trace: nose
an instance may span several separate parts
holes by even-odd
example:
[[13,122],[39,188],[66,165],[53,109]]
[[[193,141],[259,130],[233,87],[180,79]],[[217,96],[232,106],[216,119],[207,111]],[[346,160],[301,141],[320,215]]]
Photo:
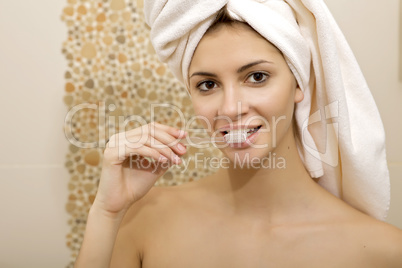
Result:
[[227,117],[232,120],[236,121],[240,119],[242,115],[245,115],[249,110],[249,104],[247,100],[247,96],[245,96],[245,92],[242,91],[241,88],[233,85],[224,88],[220,106],[218,110],[218,115],[223,117]]

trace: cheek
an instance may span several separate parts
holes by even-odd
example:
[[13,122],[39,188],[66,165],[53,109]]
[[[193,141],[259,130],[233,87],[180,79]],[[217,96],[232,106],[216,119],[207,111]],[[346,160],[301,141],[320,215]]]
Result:
[[275,94],[268,94],[265,98],[261,98],[254,100],[258,103],[255,107],[260,107],[262,113],[267,116],[269,120],[273,117],[277,118],[283,116],[292,116],[294,107],[294,97],[292,91],[289,91],[283,88],[279,88]]
[[206,105],[202,103],[196,102],[198,101],[193,101],[193,109],[197,118],[197,123],[201,124],[204,128],[210,128],[213,122],[214,114],[213,109],[211,109],[211,106]]
[[207,112],[205,108],[206,108],[205,105],[203,105],[197,101],[194,101],[193,99],[193,109],[195,113],[196,116],[205,116],[206,111]]

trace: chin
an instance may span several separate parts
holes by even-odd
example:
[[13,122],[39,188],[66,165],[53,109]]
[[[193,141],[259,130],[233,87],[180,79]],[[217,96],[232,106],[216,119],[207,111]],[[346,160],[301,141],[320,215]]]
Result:
[[[232,167],[244,169],[259,169],[263,168],[268,169],[282,169],[286,168],[286,160],[282,153],[288,150],[283,150],[278,147],[288,147],[287,144],[288,141],[286,137],[288,135],[279,135],[276,139],[276,144],[271,143],[273,136],[264,134],[261,135],[255,139],[252,144],[237,144],[221,149],[224,155],[230,162]],[[291,133],[291,128],[287,130]]]
[[232,167],[246,169],[257,169],[263,167],[271,167],[274,163],[276,166],[277,161],[274,161],[274,158],[279,158],[273,150],[268,148],[260,149],[253,148],[245,149],[241,149],[229,148],[223,151],[225,159],[226,157],[230,162]]

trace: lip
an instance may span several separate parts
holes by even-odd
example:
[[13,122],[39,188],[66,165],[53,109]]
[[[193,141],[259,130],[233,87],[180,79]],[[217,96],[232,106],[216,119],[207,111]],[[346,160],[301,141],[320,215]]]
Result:
[[233,130],[244,129],[249,129],[256,128],[263,125],[259,124],[256,124],[254,125],[247,125],[249,126],[243,125],[226,125],[217,129],[220,133],[221,133]]

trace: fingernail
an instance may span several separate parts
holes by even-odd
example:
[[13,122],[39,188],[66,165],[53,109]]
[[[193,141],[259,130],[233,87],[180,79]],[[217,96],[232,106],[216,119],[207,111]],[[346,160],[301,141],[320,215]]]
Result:
[[179,137],[184,137],[186,134],[187,133],[183,130],[179,130]]
[[186,147],[179,143],[178,142],[177,147],[180,151],[185,152],[186,151]]

